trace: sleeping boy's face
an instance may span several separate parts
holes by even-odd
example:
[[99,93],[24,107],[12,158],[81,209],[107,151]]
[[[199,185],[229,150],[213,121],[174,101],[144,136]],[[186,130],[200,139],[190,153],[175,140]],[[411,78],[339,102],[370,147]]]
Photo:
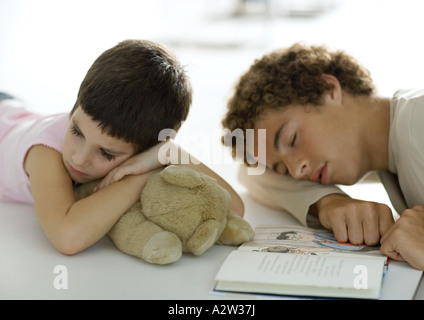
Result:
[[62,148],[62,156],[65,167],[73,181],[80,183],[85,183],[102,178],[112,170],[130,157],[135,153],[135,149],[133,145],[122,140],[109,136],[100,129],[97,122],[93,121],[79,106],[73,114],[69,121],[68,127],[66,131]]
[[326,98],[321,106],[302,106],[294,105],[278,110],[267,110],[256,123],[255,129],[266,129],[266,165],[277,173],[289,175],[296,179],[309,180],[323,184],[344,184],[348,185],[356,183],[367,171],[363,164],[365,156],[363,146],[355,125],[355,119],[350,113],[346,106],[339,104],[332,100]]

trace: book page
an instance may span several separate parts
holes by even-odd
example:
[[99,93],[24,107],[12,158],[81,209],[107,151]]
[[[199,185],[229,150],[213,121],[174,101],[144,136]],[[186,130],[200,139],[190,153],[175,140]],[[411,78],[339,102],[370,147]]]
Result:
[[255,228],[255,237],[252,241],[245,243],[239,247],[239,250],[250,251],[288,253],[323,255],[337,255],[356,254],[378,256],[384,257],[380,251],[378,246],[368,246],[364,244],[356,245],[338,242],[334,237],[332,232],[324,229],[312,229],[300,226],[270,226],[264,225]]
[[367,281],[366,286],[363,286],[364,289],[370,287],[378,288],[381,284],[385,260],[384,258],[372,257],[365,257],[362,259],[356,259],[352,256],[348,257],[338,257],[313,255],[284,254],[261,252],[233,251],[228,257],[222,266],[216,278],[219,281],[279,284],[294,286],[310,286],[340,288],[353,288],[358,287],[358,276],[360,272],[366,272],[366,276],[361,279]]
[[[327,230],[313,229],[297,225],[293,226],[263,225],[255,228],[255,240],[246,243],[238,248],[238,253],[231,253],[218,273],[213,291],[228,294],[232,292],[262,294],[271,294],[283,296],[306,296],[385,299],[411,299],[420,280],[422,272],[414,269],[403,263],[392,261],[389,266],[387,257],[381,254],[378,246],[355,245],[337,242],[332,233]],[[402,280],[412,274],[414,279],[407,283]]]

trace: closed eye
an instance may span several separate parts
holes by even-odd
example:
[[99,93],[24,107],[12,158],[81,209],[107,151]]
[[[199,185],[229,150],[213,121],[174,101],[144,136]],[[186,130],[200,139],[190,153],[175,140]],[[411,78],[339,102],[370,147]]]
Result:
[[100,155],[109,161],[111,161],[115,159],[115,155],[109,153],[102,149],[100,149]]
[[[99,154],[104,158],[109,161],[110,161],[114,160],[116,156],[108,152],[103,149],[99,149]],[[76,136],[80,138],[85,138],[83,134],[76,125],[73,125],[71,128],[71,133]]]
[[291,147],[294,147],[297,137],[297,133],[295,133],[291,143]]
[[84,136],[80,130],[74,125],[73,127],[72,125],[71,132],[72,134],[78,137],[84,138]]

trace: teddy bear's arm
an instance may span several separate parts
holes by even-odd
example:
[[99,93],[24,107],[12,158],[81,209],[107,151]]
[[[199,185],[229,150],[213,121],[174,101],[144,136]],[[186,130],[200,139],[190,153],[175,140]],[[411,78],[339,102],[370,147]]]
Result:
[[227,217],[227,223],[224,230],[221,235],[217,242],[218,244],[233,245],[239,245],[245,242],[253,240],[254,236],[254,231],[248,222],[246,221],[237,214],[231,210],[230,210]]

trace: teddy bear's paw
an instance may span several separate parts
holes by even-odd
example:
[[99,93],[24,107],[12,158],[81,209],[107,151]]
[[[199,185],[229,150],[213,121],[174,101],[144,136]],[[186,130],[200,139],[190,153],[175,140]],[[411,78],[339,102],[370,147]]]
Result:
[[143,249],[142,256],[144,260],[150,263],[157,264],[168,264],[173,263],[180,259],[182,252],[182,245],[181,241],[174,233],[166,231],[161,231],[163,232],[156,233],[145,245]]
[[254,238],[254,231],[248,222],[239,216],[232,216],[227,220],[227,224],[218,241],[219,244],[232,245],[239,245],[245,242],[250,241]]
[[207,220],[201,225],[197,228],[195,232],[190,239],[186,242],[186,246],[189,252],[193,253],[195,255],[200,255],[202,254],[215,244],[219,234],[218,232],[221,230],[219,222],[215,220]]

